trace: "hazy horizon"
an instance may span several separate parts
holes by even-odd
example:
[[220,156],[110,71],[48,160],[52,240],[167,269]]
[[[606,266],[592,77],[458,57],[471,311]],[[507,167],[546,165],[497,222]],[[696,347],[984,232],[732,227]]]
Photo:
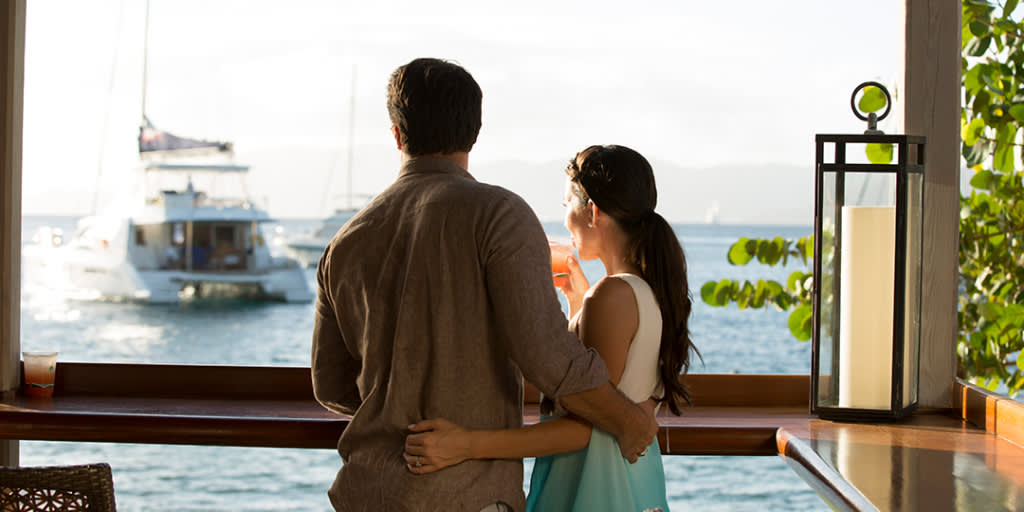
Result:
[[[249,191],[256,199],[268,199],[270,215],[281,218],[317,218],[344,204],[349,151],[353,162],[353,192],[359,196],[378,194],[396,175],[399,157],[391,141],[383,94],[390,71],[415,57],[432,56],[459,61],[474,75],[484,91],[483,127],[469,167],[477,179],[502,186],[524,197],[543,220],[560,219],[564,164],[579,150],[591,144],[623,144],[642,152],[654,165],[659,187],[659,212],[673,222],[701,222],[717,200],[721,223],[810,224],[814,133],[861,132],[865,127],[849,112],[849,94],[866,79],[896,85],[902,52],[902,8],[884,0],[844,3],[798,0],[781,7],[752,0],[741,0],[720,9],[699,8],[664,0],[626,7],[613,2],[526,2],[509,7],[460,2],[373,4],[309,0],[281,4],[269,1],[151,0],[145,113],[157,127],[181,136],[233,141],[237,162],[250,165]],[[145,3],[125,0],[77,1],[30,2],[27,9],[22,210],[27,214],[89,214],[93,204],[107,204],[126,186],[138,161],[135,145],[142,108]],[[888,134],[900,131],[894,115],[880,125]],[[349,123],[355,127],[349,148]]]

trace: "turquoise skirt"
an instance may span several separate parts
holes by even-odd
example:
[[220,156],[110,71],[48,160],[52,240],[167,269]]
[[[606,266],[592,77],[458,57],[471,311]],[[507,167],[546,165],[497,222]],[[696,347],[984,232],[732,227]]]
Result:
[[592,431],[590,442],[587,447],[578,451],[537,458],[533,469],[526,512],[590,512],[601,511],[616,512],[633,511],[638,512],[661,509],[668,512],[664,472],[659,444],[656,438],[649,446],[646,455],[640,457],[636,463],[630,464],[621,454],[615,437],[595,427]]

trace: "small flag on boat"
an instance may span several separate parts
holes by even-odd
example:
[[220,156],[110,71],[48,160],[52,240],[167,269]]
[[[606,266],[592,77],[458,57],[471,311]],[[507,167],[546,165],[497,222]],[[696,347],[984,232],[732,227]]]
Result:
[[138,140],[139,154],[150,154],[160,152],[188,152],[203,151],[228,152],[232,151],[232,144],[228,142],[210,141],[180,137],[156,128],[144,115]]

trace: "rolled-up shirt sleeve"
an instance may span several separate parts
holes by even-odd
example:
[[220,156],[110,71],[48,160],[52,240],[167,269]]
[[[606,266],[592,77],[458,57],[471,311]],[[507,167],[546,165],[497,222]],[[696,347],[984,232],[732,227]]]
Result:
[[494,209],[496,213],[490,220],[481,249],[487,287],[498,331],[499,339],[526,379],[547,396],[554,398],[596,388],[609,380],[609,374],[603,361],[595,350],[586,348],[568,328],[568,322],[563,313],[552,282],[550,256],[545,233],[534,213],[519,197],[508,198]]
[[321,259],[317,272],[318,289],[315,310],[311,360],[311,370],[314,395],[318,402],[331,411],[353,415],[362,403],[356,380],[361,370],[361,361],[352,355],[345,343],[337,320],[328,279],[329,271],[329,253]]

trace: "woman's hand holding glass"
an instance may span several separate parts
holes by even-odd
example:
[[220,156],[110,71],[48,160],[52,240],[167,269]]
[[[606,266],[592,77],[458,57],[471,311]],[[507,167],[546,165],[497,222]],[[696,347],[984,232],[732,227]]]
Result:
[[570,255],[566,257],[567,269],[567,277],[562,282],[562,286],[557,287],[564,294],[569,304],[569,316],[571,317],[582,308],[583,295],[590,289],[589,283],[575,255]]
[[409,426],[409,430],[413,433],[406,437],[404,457],[410,472],[417,474],[425,474],[434,472],[444,468],[458,464],[472,457],[471,440],[472,432],[443,419],[428,419]]

